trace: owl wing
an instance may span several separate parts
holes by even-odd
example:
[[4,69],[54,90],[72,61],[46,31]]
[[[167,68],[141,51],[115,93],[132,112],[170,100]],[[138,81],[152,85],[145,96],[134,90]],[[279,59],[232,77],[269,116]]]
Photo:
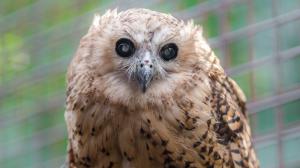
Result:
[[235,167],[258,167],[258,164],[252,145],[250,128],[247,120],[245,103],[246,99],[243,93],[238,85],[231,79],[224,74],[219,74],[215,73],[215,74],[210,75],[210,83],[212,91],[210,100],[212,109],[212,113],[213,117],[215,123],[213,124],[212,129],[217,137],[219,143],[225,146],[227,151],[231,157],[231,161]]

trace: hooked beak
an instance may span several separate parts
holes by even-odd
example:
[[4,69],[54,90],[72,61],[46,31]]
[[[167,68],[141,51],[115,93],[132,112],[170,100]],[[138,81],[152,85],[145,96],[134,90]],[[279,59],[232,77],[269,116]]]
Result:
[[136,73],[138,83],[140,87],[141,88],[143,93],[145,93],[150,84],[153,77],[153,67],[152,62],[148,59],[144,60],[140,64],[137,69],[137,75]]

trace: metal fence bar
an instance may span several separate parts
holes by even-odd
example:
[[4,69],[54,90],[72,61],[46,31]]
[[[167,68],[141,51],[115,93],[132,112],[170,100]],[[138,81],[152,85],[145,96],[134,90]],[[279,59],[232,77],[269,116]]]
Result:
[[300,99],[300,87],[299,87],[291,90],[277,95],[271,96],[267,98],[253,102],[249,102],[247,105],[248,109],[248,114],[251,115],[260,111],[270,108],[282,105],[288,102],[289,102]]
[[[249,51],[248,54],[248,62],[251,62],[256,59],[252,58],[254,57],[254,46],[253,48],[254,41],[252,37],[251,39],[251,36],[253,33],[251,29],[248,33],[247,38],[249,46],[248,44]],[[255,80],[255,75],[253,71],[250,71],[249,77],[250,79],[250,96],[252,101],[255,101],[256,99]],[[251,0],[247,0],[248,11],[247,14],[247,19],[248,25],[252,25],[254,22],[254,17],[253,10],[254,12],[253,5],[253,1]],[[257,115],[252,115],[252,119],[251,121],[254,128],[256,128],[257,126]],[[251,129],[252,131],[253,129],[253,128]],[[232,69],[231,67],[230,69]]]
[[[279,25],[276,20],[275,22],[274,32],[275,34],[275,55],[274,60],[276,61],[272,62],[275,64],[275,71],[277,71],[273,74],[274,80],[274,82],[276,86],[276,93],[279,94],[282,92],[281,81],[283,80],[281,79],[282,75],[280,67],[281,61],[280,63],[280,58],[279,51],[280,53],[279,38]],[[279,167],[282,168],[283,168],[285,164],[283,158],[283,148],[282,135],[283,125],[282,116],[283,118],[282,109],[280,105],[275,107],[276,117],[276,133],[277,147],[278,151],[277,154],[277,158],[279,163]],[[278,15],[278,7],[277,2],[276,0],[272,0],[272,15],[273,17],[277,17]]]
[[[274,63],[275,60],[274,55],[269,55],[271,56],[265,56],[262,58],[253,60],[253,61],[242,64],[231,68],[226,70],[227,73],[232,76],[242,74],[250,71],[251,70],[268,63]],[[280,51],[278,54],[279,59],[282,60],[286,60],[291,59],[297,56],[299,56],[300,52],[300,46],[296,46],[298,47],[291,48],[284,51]]]
[[[276,26],[277,25],[282,25],[289,22],[295,21],[300,19],[300,9],[298,9],[287,13],[279,15],[273,18],[269,19],[259,22],[253,24],[237,30],[225,34],[223,38],[224,38],[230,42],[234,40],[236,40],[240,38],[244,38],[245,36],[249,35],[248,32],[249,32],[253,33],[251,35]],[[221,38],[215,37],[217,38],[210,39],[209,41],[212,47],[218,47],[222,45],[225,45],[220,41],[222,41]]]
[[[275,142],[272,141],[275,140],[276,140],[277,134],[277,132],[272,132],[272,133],[256,136],[254,138],[254,143],[257,144],[262,144],[262,143],[267,146]],[[300,124],[296,125],[292,126],[294,127],[290,127],[286,128],[281,131],[281,135],[282,139],[299,137],[300,135]]]
[[[253,42],[254,44],[252,37],[251,39],[251,35],[254,33],[250,30],[248,33],[247,38],[249,43],[248,48],[249,48],[248,57],[248,62],[252,62],[254,60],[253,56],[254,54],[253,49],[254,51]],[[253,10],[254,12],[253,6],[253,4],[252,0],[247,0],[248,11],[247,14],[248,25],[252,25],[253,23],[254,17]],[[250,92],[251,100],[255,100],[256,98],[255,86],[253,85],[255,84],[254,79],[254,74],[251,70],[250,75]]]

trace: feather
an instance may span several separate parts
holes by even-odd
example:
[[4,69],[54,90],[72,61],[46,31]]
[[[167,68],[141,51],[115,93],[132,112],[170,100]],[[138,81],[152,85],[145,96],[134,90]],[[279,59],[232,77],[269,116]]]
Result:
[[[220,167],[224,168],[241,167],[258,168],[259,164],[252,144],[250,128],[246,116],[245,97],[242,91],[236,83],[226,75],[217,58],[202,35],[202,28],[193,24],[192,22],[186,23],[169,15],[145,9],[130,9],[119,13],[115,10],[109,11],[102,16],[96,15],[93,23],[87,34],[81,39],[79,47],[68,69],[67,93],[65,117],[68,133],[68,154],[66,166],[72,168],[94,167],[119,168],[187,167],[191,168]],[[145,56],[145,52],[153,64],[153,77],[147,90],[142,91],[138,85],[135,75],[141,59]],[[120,57],[115,51],[117,39],[126,38],[134,43],[135,53],[127,58]],[[175,58],[169,61],[163,60],[160,56],[160,49],[168,43],[174,43],[178,48],[178,52]]]

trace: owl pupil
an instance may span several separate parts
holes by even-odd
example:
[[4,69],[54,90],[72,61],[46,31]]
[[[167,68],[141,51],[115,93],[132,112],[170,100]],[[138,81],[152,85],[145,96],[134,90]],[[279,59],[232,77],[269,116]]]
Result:
[[166,55],[170,55],[172,51],[172,50],[173,49],[169,48],[165,50],[164,54]]
[[165,60],[166,61],[168,61],[176,58],[177,56],[178,49],[177,45],[173,43],[168,43],[170,44],[165,44],[167,45],[163,46],[160,52],[160,54],[161,58]]
[[128,39],[124,38],[122,38],[118,40],[116,44],[116,49],[115,49],[117,54],[121,57],[127,57],[131,56],[135,52],[135,48],[133,42]]
[[122,51],[124,52],[128,52],[130,48],[131,47],[127,44],[122,44]]

